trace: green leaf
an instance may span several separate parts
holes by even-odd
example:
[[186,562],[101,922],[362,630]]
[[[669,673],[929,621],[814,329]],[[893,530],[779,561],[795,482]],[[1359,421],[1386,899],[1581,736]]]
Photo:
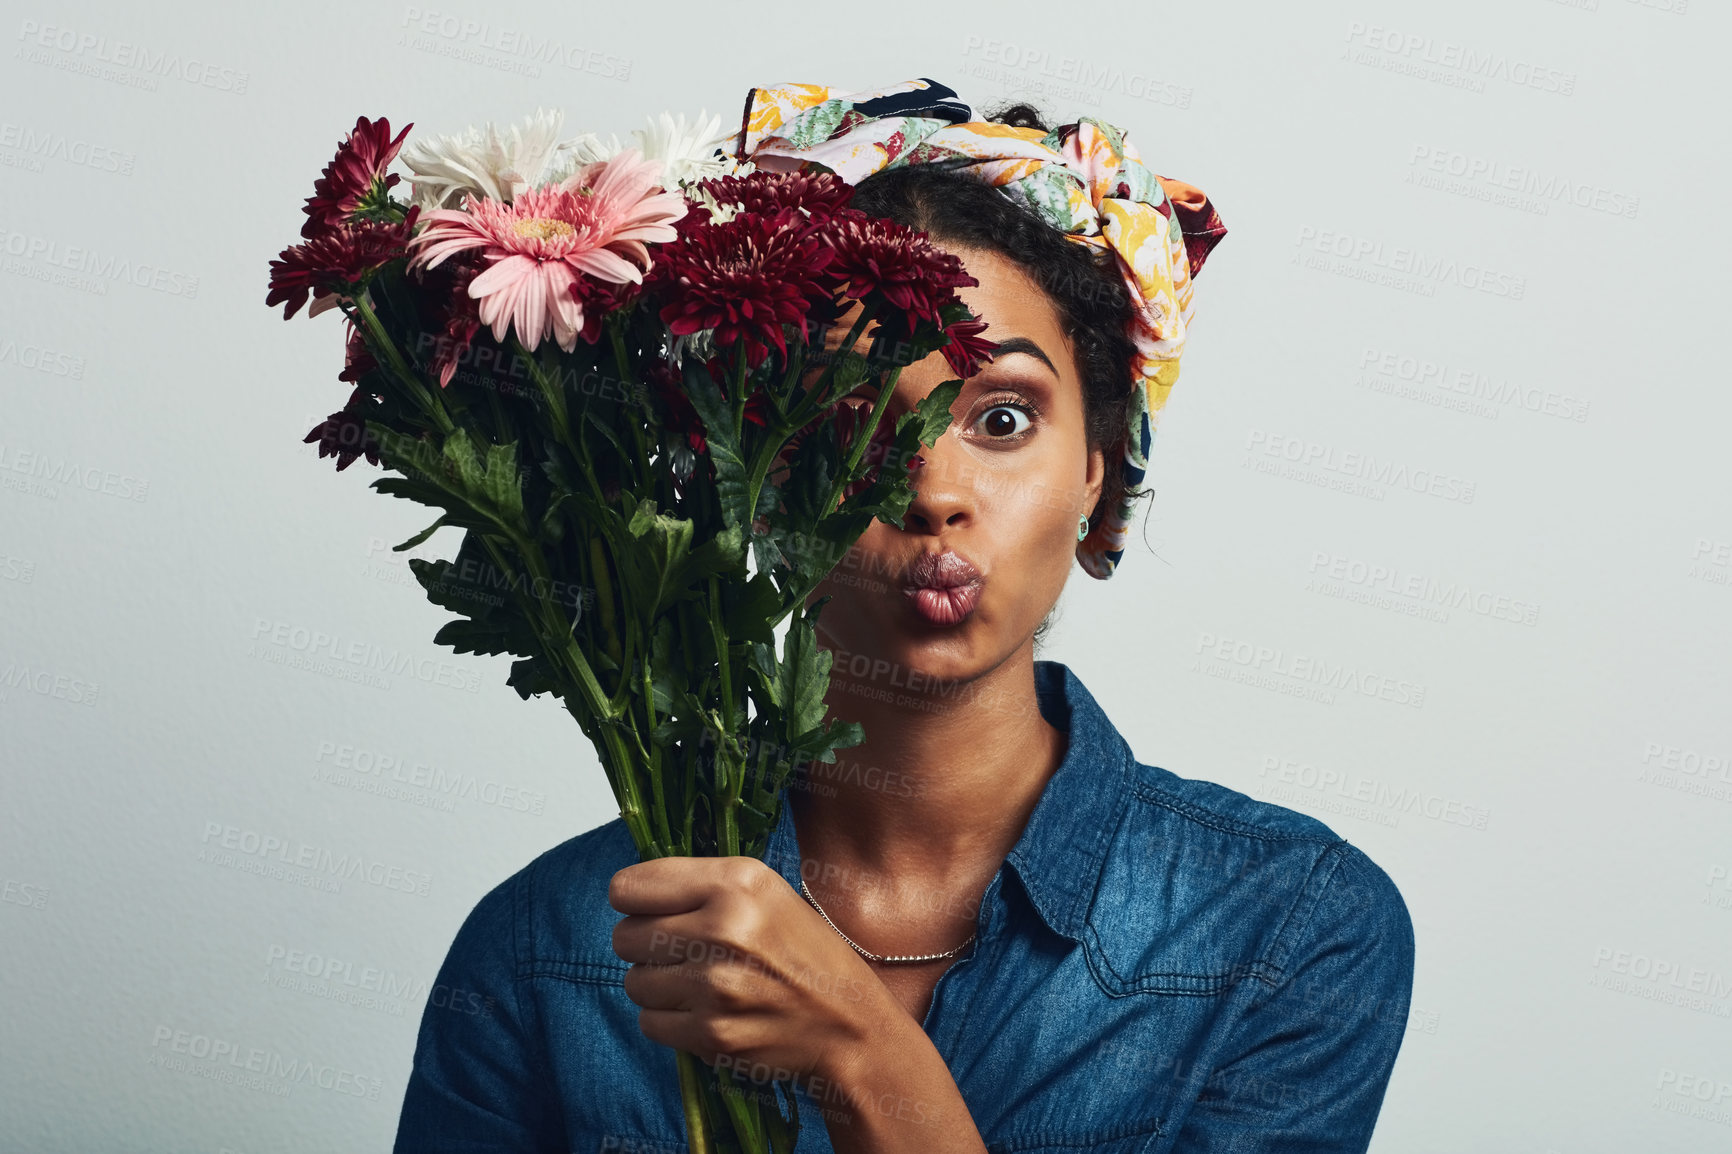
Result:
[[834,762],[834,750],[859,744],[864,738],[864,729],[858,722],[834,720],[827,725],[810,729],[789,742],[789,748],[797,755],[802,755],[808,760],[830,763]]
[[733,582],[744,576],[744,562],[743,531],[737,526],[730,526],[689,553],[669,581],[670,595],[658,607],[658,612],[665,609],[677,596],[703,589],[712,575],[721,577],[724,581]]
[[557,546],[564,540],[566,533],[566,522],[561,509],[562,498],[550,501],[540,521],[540,539],[550,545]]
[[425,529],[400,544],[393,547],[393,551],[404,551],[423,543],[431,537],[435,531],[447,524],[446,517],[441,516]]
[[465,534],[454,559],[429,561],[418,558],[408,559],[409,567],[425,591],[430,602],[452,612],[473,618],[483,618],[505,609],[513,589],[510,580],[493,562],[479,536],[472,531]]
[[726,606],[723,616],[723,629],[731,645],[746,642],[773,642],[774,631],[771,621],[781,609],[781,594],[768,574],[761,572],[753,575],[749,581],[723,586],[723,596]]
[[675,620],[670,617],[664,617],[657,621],[651,640],[650,668],[652,704],[658,717],[667,718],[674,710],[680,695],[685,689],[687,677],[682,654],[677,653]]
[[609,422],[603,419],[601,415],[590,410],[586,405],[583,415],[588,424],[602,433],[606,440],[610,443],[621,458],[629,458],[630,454],[618,433]]
[[762,687],[771,705],[778,710],[782,707],[783,701],[780,695],[780,687],[774,646],[766,642],[752,642],[747,645],[748,668]]
[[788,740],[822,725],[826,711],[824,697],[828,687],[832,654],[817,645],[815,629],[806,617],[792,619],[784,643],[783,661],[779,672],[778,696],[783,708]]
[[938,385],[910,411],[898,417],[895,427],[899,442],[905,429],[912,427],[920,444],[930,448],[948,427],[952,418],[950,409],[961,391],[961,380],[949,380]]
[[488,655],[508,653],[523,657],[538,656],[540,649],[534,636],[515,615],[505,614],[496,619],[480,620],[460,619],[449,622],[436,633],[434,640],[436,644],[451,646],[455,652]]
[[542,658],[527,658],[513,662],[507,682],[526,701],[534,695],[546,692],[561,694],[560,685],[550,673],[547,663]]
[[834,762],[834,749],[854,747],[860,744],[865,740],[864,728],[860,723],[852,721],[835,721],[826,730],[826,745],[817,759],[827,763]]
[[626,527],[640,545],[633,551],[639,584],[633,594],[642,597],[650,616],[657,614],[683,590],[676,583],[690,554],[695,525],[692,521],[657,513],[654,501],[644,497],[637,507]]
[[449,496],[444,490],[409,477],[392,477],[386,476],[373,481],[372,488],[381,493],[415,501],[436,508],[446,507],[451,503]]
[[680,717],[659,722],[652,731],[652,735],[656,742],[665,748],[677,742],[690,741],[700,737],[705,731],[705,726],[701,720],[695,718]]
[[685,391],[704,424],[707,453],[716,468],[716,490],[726,525],[749,528],[751,520],[746,491],[749,471],[734,427],[732,410],[705,366],[694,357],[685,361],[683,377]]
[[[381,478],[372,484],[378,491],[446,510],[444,524],[514,536],[527,534],[515,444],[487,446],[485,456],[478,452],[468,432],[459,426],[437,447],[429,440],[401,436],[378,424],[381,463],[405,475]],[[369,429],[375,429],[376,422],[368,422]]]
[[899,528],[916,492],[908,476],[907,465],[922,447],[931,447],[950,425],[950,408],[959,394],[962,382],[952,379],[937,386],[911,410],[898,418],[894,428],[894,446],[889,463],[881,467],[874,482],[845,502],[839,512],[826,519],[821,531],[833,539],[851,541],[864,531],[865,523],[853,519],[861,517],[875,517]]
[[488,445],[484,458],[477,450],[467,430],[459,427],[446,438],[442,454],[455,473],[453,488],[476,510],[495,519],[502,527],[519,528],[524,524],[521,482],[518,471],[516,444]]
[[845,398],[869,378],[870,362],[867,357],[857,352],[850,350],[841,354],[836,362],[828,398]]

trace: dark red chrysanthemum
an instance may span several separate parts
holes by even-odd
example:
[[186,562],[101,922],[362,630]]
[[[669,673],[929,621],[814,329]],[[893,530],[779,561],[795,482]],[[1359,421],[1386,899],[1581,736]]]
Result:
[[763,360],[770,344],[786,355],[783,324],[801,325],[814,304],[828,305],[833,296],[823,274],[835,251],[817,240],[796,212],[785,208],[774,215],[742,214],[726,222],[700,225],[658,248],[651,283],[665,303],[659,314],[672,333],[681,336],[712,328],[717,346],[725,349],[743,341],[749,362],[754,365]]
[[403,222],[388,224],[366,221],[342,225],[306,243],[288,248],[271,262],[270,285],[266,305],[285,304],[284,319],[291,318],[306,302],[312,292],[345,292],[381,265],[403,255],[419,210],[412,206]]
[[742,417],[745,421],[763,427],[767,427],[769,404],[769,399],[767,394],[763,392],[755,392],[748,396],[742,409]]
[[991,360],[996,343],[979,336],[987,327],[986,322],[971,317],[951,323],[945,329],[945,334],[951,339],[940,350],[956,377],[965,379],[977,373],[984,362]]
[[414,270],[409,274],[423,285],[428,298],[439,302],[435,313],[440,329],[431,336],[432,354],[428,359],[428,369],[437,376],[442,388],[447,387],[481,327],[478,302],[468,294],[468,284],[486,267],[484,261],[473,253],[459,253],[435,268]]
[[882,218],[860,216],[833,218],[817,231],[824,243],[836,254],[825,274],[857,300],[875,293],[907,314],[911,323],[924,319],[942,325],[939,308],[955,301],[955,288],[977,285],[978,281],[966,273],[959,258],[934,247],[925,234]]
[[345,365],[337,378],[341,381],[358,385],[363,377],[377,368],[377,363],[361,334],[351,323],[348,327],[345,350]]
[[307,434],[302,443],[319,443],[319,458],[333,456],[337,458],[336,468],[340,472],[363,455],[374,465],[380,464],[378,439],[366,427],[363,408],[373,403],[371,398],[358,387],[351,396],[345,408],[332,414]]
[[641,285],[632,283],[617,283],[596,277],[580,276],[575,279],[571,287],[571,294],[582,303],[583,322],[578,335],[589,344],[596,344],[600,338],[604,322],[613,313],[630,308],[642,290]]
[[812,219],[825,219],[838,215],[861,215],[846,207],[853,193],[853,187],[832,173],[815,171],[769,172],[759,170],[743,176],[727,176],[708,179],[699,185],[720,204],[738,206],[743,212],[773,215],[783,209],[801,209]]
[[383,171],[396,156],[412,124],[405,126],[395,139],[391,138],[388,118],[370,121],[365,116],[358,118],[354,130],[338,147],[335,157],[324,169],[304,207],[308,219],[303,224],[302,237],[310,240],[348,222],[349,216],[380,182],[380,192],[398,183],[400,176]]
[[665,417],[664,425],[671,433],[684,436],[690,449],[696,453],[703,453],[707,446],[702,430],[702,423],[692,403],[682,387],[679,372],[673,365],[659,363],[648,371],[647,376],[654,395],[660,400]]

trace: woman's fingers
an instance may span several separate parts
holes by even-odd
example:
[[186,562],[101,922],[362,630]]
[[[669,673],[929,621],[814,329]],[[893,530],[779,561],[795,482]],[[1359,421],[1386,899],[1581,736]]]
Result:
[[719,964],[688,962],[677,964],[636,964],[629,969],[623,980],[628,998],[641,1007],[658,1009],[736,1013],[748,1013],[774,1003],[775,999],[765,985],[766,973],[754,964]]
[[612,908],[623,914],[668,915],[692,911],[729,892],[754,892],[769,881],[782,879],[761,860],[743,855],[717,858],[670,857],[641,862],[617,871],[611,880],[607,897]]
[[626,995],[633,1003],[646,1010],[689,1012],[694,1008],[694,979],[689,967],[682,965],[649,965],[639,964],[631,967],[624,976],[623,984]]
[[707,1064],[713,1065],[719,1055],[748,1056],[764,1054],[767,1043],[776,1035],[770,1022],[748,1018],[722,1018],[701,1013],[649,1008],[639,1010],[639,1030],[652,1041],[696,1055]]
[[635,963],[670,965],[686,962],[701,963],[727,960],[738,952],[731,946],[723,944],[701,930],[702,920],[695,914],[682,914],[670,916],[628,915],[616,924],[612,933],[613,951],[623,960]]
[[618,870],[611,879],[608,892],[608,903],[618,912],[630,915],[664,915],[681,913],[700,908],[709,898],[710,888],[704,877],[700,858],[669,857],[642,862]]

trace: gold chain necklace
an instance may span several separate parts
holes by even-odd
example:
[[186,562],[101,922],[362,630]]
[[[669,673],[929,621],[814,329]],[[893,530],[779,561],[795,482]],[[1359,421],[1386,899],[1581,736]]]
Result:
[[975,940],[976,933],[971,933],[968,939],[953,949],[940,953],[924,955],[898,955],[882,956],[866,950],[846,935],[828,916],[814,897],[802,877],[801,890],[806,899],[817,911],[827,924],[866,960],[887,964],[912,964],[947,959],[955,956]]

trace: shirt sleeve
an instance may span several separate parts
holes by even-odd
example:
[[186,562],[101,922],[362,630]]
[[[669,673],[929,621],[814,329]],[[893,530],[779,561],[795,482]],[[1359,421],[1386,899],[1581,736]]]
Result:
[[1314,880],[1291,915],[1292,948],[1285,951],[1284,980],[1264,988],[1232,1027],[1226,1061],[1215,1066],[1172,1148],[1185,1154],[1362,1154],[1367,1150],[1407,1022],[1413,976],[1414,940],[1410,915],[1392,879],[1359,850],[1343,842],[1327,853],[1313,877],[1326,876],[1319,889]]
[[395,1154],[500,1154],[504,1152],[556,1152],[565,1149],[553,1091],[545,1079],[548,1068],[525,984],[517,979],[520,925],[519,894],[522,879],[511,879],[483,898],[462,925],[440,970],[424,1010],[394,1146]]

